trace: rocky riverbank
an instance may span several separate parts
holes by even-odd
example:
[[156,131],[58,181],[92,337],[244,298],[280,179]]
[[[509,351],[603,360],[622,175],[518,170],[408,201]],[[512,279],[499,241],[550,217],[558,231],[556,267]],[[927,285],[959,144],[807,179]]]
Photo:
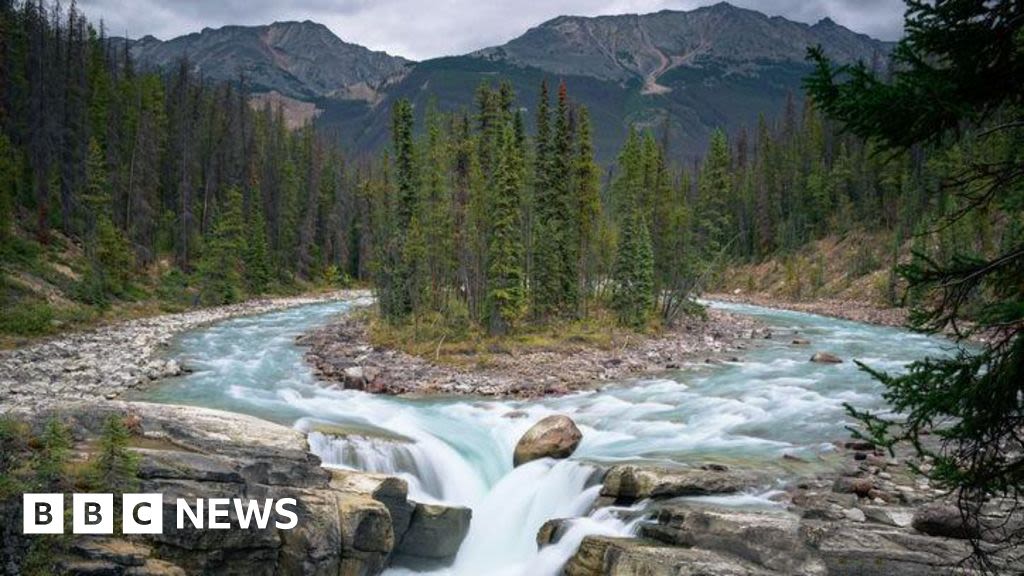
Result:
[[[597,506],[624,506],[646,501],[634,538],[586,536],[563,570],[567,576],[594,576],[648,574],[743,576],[916,576],[980,574],[962,562],[972,554],[971,536],[982,550],[989,552],[995,574],[1024,574],[1024,561],[1016,551],[998,546],[999,535],[1024,521],[1020,512],[994,502],[987,505],[982,523],[998,529],[984,532],[966,524],[950,498],[910,471],[907,461],[888,457],[864,442],[848,442],[838,450],[844,461],[838,471],[796,477],[768,500],[730,503],[726,496],[763,489],[770,480],[762,470],[741,470],[713,464],[673,470],[631,465],[614,466],[605,476]],[[536,535],[539,546],[555,543],[570,532],[575,520],[549,520]],[[620,508],[626,516],[637,513],[632,508]]]
[[817,299],[809,301],[782,300],[762,294],[741,292],[734,293],[720,293],[704,295],[707,299],[720,301],[755,305],[809,313],[881,326],[902,327],[906,326],[908,315],[907,308],[888,308],[865,302],[835,299]]
[[709,309],[707,320],[692,319],[678,328],[656,336],[633,335],[608,347],[569,343],[556,349],[492,350],[487,355],[486,362],[468,362],[459,366],[444,364],[397,350],[375,347],[370,344],[367,318],[357,315],[343,315],[330,324],[299,338],[298,343],[308,347],[306,358],[322,379],[341,387],[385,394],[429,395],[434,394],[471,394],[484,396],[525,398],[564,394],[581,389],[598,387],[605,381],[641,377],[683,368],[689,364],[735,360],[740,352],[768,333],[756,320]]
[[0,352],[0,406],[7,404],[44,406],[69,400],[96,399],[114,399],[129,390],[143,386],[157,379],[179,375],[188,368],[172,360],[162,359],[160,353],[178,333],[234,317],[264,313],[312,303],[368,297],[368,291],[339,291],[320,295],[247,301],[243,303],[135,320],[59,336],[18,349]]
[[[409,500],[406,481],[394,477],[320,467],[320,460],[308,451],[306,436],[296,430],[238,414],[199,408],[137,403],[97,401],[66,404],[58,411],[18,409],[10,413],[38,431],[51,416],[60,419],[74,433],[73,459],[84,462],[96,448],[96,440],[108,416],[122,418],[131,433],[129,448],[138,458],[135,482],[138,493],[163,494],[163,532],[151,535],[73,536],[49,544],[46,561],[62,574],[87,575],[180,576],[187,574],[230,574],[252,576],[290,574],[374,575],[396,558],[449,559],[458,548],[468,526],[471,513],[467,508],[417,503]],[[177,501],[181,497],[194,508],[197,499],[218,498],[252,500],[295,498],[297,522],[293,530],[276,527],[277,516],[263,526],[239,527],[239,516],[234,508],[221,520],[233,526],[228,530],[195,529],[190,523],[177,527]],[[0,528],[0,574],[18,574],[39,537],[23,536],[18,522],[5,522]],[[0,501],[3,518],[22,518],[20,497]],[[447,549],[435,544],[437,534],[444,534]]]

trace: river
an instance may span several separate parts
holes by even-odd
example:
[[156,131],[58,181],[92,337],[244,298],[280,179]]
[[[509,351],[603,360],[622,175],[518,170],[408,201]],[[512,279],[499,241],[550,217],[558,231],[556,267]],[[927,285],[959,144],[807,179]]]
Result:
[[[170,353],[195,371],[144,393],[144,400],[217,408],[249,414],[309,431],[310,447],[326,464],[404,476],[413,499],[466,505],[474,509],[470,531],[453,565],[430,573],[458,576],[484,574],[537,576],[558,573],[585,534],[629,535],[634,528],[630,511],[604,507],[585,517],[597,497],[596,465],[635,460],[680,466],[711,461],[759,468],[784,479],[794,464],[781,458],[786,453],[810,462],[827,462],[833,441],[847,436],[843,403],[880,410],[880,385],[849,361],[855,358],[879,369],[898,370],[912,360],[951,353],[949,341],[888,328],[806,314],[739,304],[711,303],[713,307],[755,317],[775,330],[776,339],[753,341],[737,363],[689,365],[656,378],[611,383],[601,389],[562,397],[523,401],[463,397],[405,399],[327,388],[317,383],[294,337],[329,321],[353,304],[336,301],[232,320],[181,335]],[[537,419],[556,413],[571,416],[583,430],[583,441],[571,459],[559,462],[540,460],[512,469],[512,454],[516,441]],[[538,551],[534,538],[542,523],[551,518],[577,518],[559,543]],[[773,486],[769,483],[756,492],[719,499],[725,505],[772,506]],[[322,422],[363,432],[344,439],[314,431]],[[808,362],[814,350],[829,351],[848,361],[835,365]],[[389,570],[392,575],[419,573],[414,566]],[[793,333],[812,342],[811,347],[792,345]]]

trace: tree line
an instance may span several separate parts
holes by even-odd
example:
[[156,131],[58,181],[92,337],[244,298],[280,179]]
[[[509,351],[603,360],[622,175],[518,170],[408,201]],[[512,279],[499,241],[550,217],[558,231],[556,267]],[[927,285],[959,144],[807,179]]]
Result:
[[364,212],[354,192],[357,171],[346,165],[338,147],[309,126],[289,131],[281,108],[251,106],[244,76],[231,83],[208,83],[185,59],[171,71],[138,70],[131,60],[128,40],[110,38],[87,22],[73,2],[68,9],[39,0],[22,2],[0,1],[0,234],[4,235],[6,259],[16,250],[13,222],[45,246],[59,233],[83,248],[91,265],[75,290],[82,302],[101,304],[113,298],[132,298],[139,276],[156,268],[194,288],[205,303],[224,303],[305,280],[368,275],[368,247],[360,233]]
[[[625,325],[671,324],[695,308],[692,299],[727,265],[787,255],[816,239],[855,230],[883,231],[892,237],[891,263],[873,262],[874,267],[897,265],[906,245],[946,260],[963,249],[982,249],[999,241],[989,215],[971,212],[951,226],[927,234],[930,221],[962,209],[964,201],[939,184],[1004,141],[922,144],[886,154],[878,143],[843,131],[842,125],[823,116],[810,100],[792,98],[774,121],[763,116],[755,129],[731,135],[715,131],[703,160],[687,163],[667,156],[666,130],[650,125],[629,130],[615,164],[604,169],[595,162],[588,109],[572,99],[567,85],[542,83],[536,110],[521,108],[508,82],[484,82],[477,91],[473,111],[414,110],[406,100],[394,103],[391,147],[381,158],[353,161],[310,125],[290,131],[279,107],[253,107],[243,78],[231,83],[207,83],[185,59],[170,71],[136,70],[126,40],[109,38],[88,23],[72,2],[67,11],[38,0],[20,3],[5,0],[0,3],[0,223],[8,258],[15,228],[28,231],[43,245],[58,233],[82,246],[90,265],[74,290],[77,298],[92,305],[138,296],[138,279],[156,270],[171,288],[210,303],[229,302],[311,280],[373,279],[383,316],[394,323],[434,314],[450,322],[504,334],[524,325],[587,318],[610,310]],[[897,300],[895,273],[889,296]]]

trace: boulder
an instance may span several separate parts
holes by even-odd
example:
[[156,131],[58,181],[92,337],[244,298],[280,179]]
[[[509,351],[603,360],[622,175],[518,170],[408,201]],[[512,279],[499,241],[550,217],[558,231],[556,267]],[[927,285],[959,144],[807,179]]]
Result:
[[837,356],[833,354],[826,352],[816,352],[810,359],[811,362],[831,364],[838,364],[843,362],[843,360]]
[[976,526],[971,526],[965,522],[960,510],[955,506],[949,504],[935,503],[922,506],[914,512],[911,524],[914,529],[925,534],[949,538],[966,539],[979,536],[979,531]]
[[728,557],[706,550],[670,546],[657,542],[639,539],[598,536],[586,536],[577,551],[569,560],[562,573],[566,576],[720,576],[762,576],[770,574],[740,559]]
[[874,481],[869,478],[864,478],[843,476],[837,478],[833,484],[833,492],[840,493],[854,494],[860,497],[864,498],[868,497],[871,492],[874,488]]
[[557,543],[570,526],[570,520],[562,518],[547,520],[540,528],[536,536],[536,540],[538,548]]
[[964,542],[912,534],[900,529],[876,524],[832,523],[806,522],[803,531],[807,536],[808,542],[815,550],[825,564],[828,576],[928,576],[961,574],[962,570],[958,566],[961,560],[969,555],[969,546]]
[[632,465],[616,465],[605,476],[600,495],[628,502],[648,498],[670,498],[684,496],[698,496],[738,492],[755,484],[755,478],[747,472],[731,470],[723,466],[717,465],[686,469],[672,469]]
[[878,505],[862,505],[858,507],[864,513],[867,520],[873,522],[885,525],[904,528],[912,525],[913,509],[907,508]]
[[399,539],[407,531],[416,505],[407,499],[408,493],[408,483],[403,479],[386,475],[351,471],[347,470],[331,469],[330,487],[338,491],[366,495],[386,505],[391,517],[395,538]]
[[541,420],[527,431],[520,439],[515,448],[513,465],[518,466],[534,460],[547,457],[561,459],[569,457],[578,446],[582,438],[582,434],[575,424],[570,418],[560,415],[552,415]]
[[470,508],[432,504],[416,503],[409,526],[396,549],[397,554],[444,561],[451,561],[456,554],[469,529],[472,513]]
[[809,574],[820,572],[820,562],[812,557],[800,534],[800,518],[796,515],[779,509],[753,510],[741,510],[697,504],[667,504],[658,511],[656,523],[642,525],[641,535],[667,544],[702,549],[735,557],[784,574]]

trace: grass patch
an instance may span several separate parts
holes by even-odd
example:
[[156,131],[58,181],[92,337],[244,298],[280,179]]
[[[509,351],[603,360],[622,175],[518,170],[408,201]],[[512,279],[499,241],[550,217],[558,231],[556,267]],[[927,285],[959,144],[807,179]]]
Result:
[[620,325],[613,313],[605,309],[593,310],[586,319],[563,320],[547,323],[525,323],[510,335],[492,336],[473,324],[450,325],[440,313],[419,315],[402,324],[396,325],[385,322],[373,311],[367,310],[370,342],[377,347],[395,349],[442,364],[463,368],[486,368],[493,365],[497,356],[514,356],[534,352],[571,353],[585,348],[608,349],[622,346],[638,336],[658,333],[661,328],[653,324],[642,332]]

